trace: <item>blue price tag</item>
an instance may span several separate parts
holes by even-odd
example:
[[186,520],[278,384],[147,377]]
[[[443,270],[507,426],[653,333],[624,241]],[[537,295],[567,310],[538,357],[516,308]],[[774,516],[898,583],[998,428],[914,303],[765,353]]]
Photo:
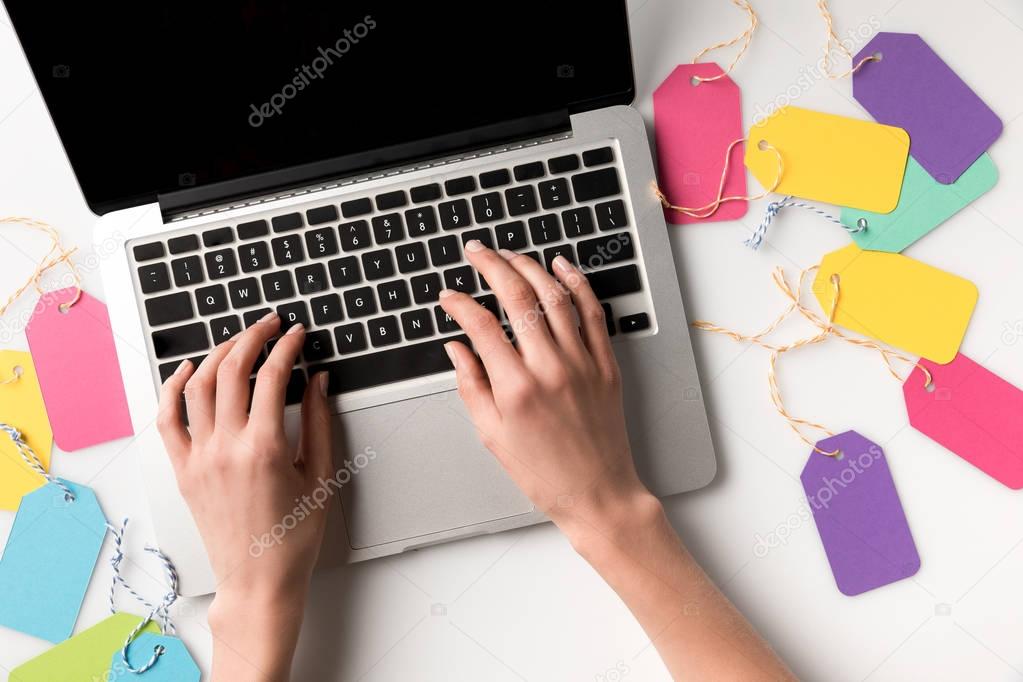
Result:
[[120,650],[115,653],[112,659],[109,678],[111,682],[125,682],[133,680],[142,680],[146,682],[199,682],[201,674],[199,669],[182,641],[175,637],[144,633],[131,642],[128,654],[128,662],[133,670],[139,670],[148,663],[153,655],[159,655],[152,667],[141,673],[136,673],[128,669]]

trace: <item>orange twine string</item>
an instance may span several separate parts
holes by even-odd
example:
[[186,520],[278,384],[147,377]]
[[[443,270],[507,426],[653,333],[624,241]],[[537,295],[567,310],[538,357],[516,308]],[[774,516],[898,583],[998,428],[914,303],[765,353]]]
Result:
[[[829,279],[834,291],[827,318],[823,319],[801,303],[800,295],[804,288],[806,277],[816,270],[818,265],[801,271],[795,290],[787,281],[782,268],[776,268],[772,275],[774,282],[790,302],[786,310],[762,331],[749,335],[738,332],[704,321],[693,322],[692,326],[700,330],[723,334],[737,341],[752,343],[771,351],[768,368],[768,382],[772,403],[794,432],[817,453],[833,457],[838,456],[841,451],[824,452],[802,432],[802,428],[816,429],[830,436],[835,434],[824,425],[794,416],[786,408],[777,379],[777,363],[782,354],[803,347],[819,343],[832,336],[858,346],[878,351],[892,376],[902,381],[893,364],[893,360],[899,360],[920,368],[925,376],[925,387],[932,385],[932,377],[927,368],[905,356],[872,340],[851,337],[836,328],[834,324],[840,297],[840,277],[836,272]],[[778,345],[766,342],[764,338],[774,332],[795,310],[817,328],[817,333],[784,345]]]
[[834,29],[834,21],[826,0],[817,0],[817,7],[825,23],[827,39],[824,47],[823,70],[827,78],[834,80],[841,79],[852,75],[859,71],[869,61],[880,61],[881,57],[877,55],[868,55],[855,64],[848,70],[840,74],[832,74],[830,52],[833,45],[837,46],[851,62],[854,56],[841,42]]
[[730,64],[722,73],[712,77],[692,76],[692,82],[694,86],[704,82],[712,82],[725,77],[731,72],[748,49],[759,21],[757,16],[748,0],[732,0],[733,4],[746,13],[749,21],[748,27],[741,33],[730,40],[724,41],[703,49],[691,61],[695,65],[701,58],[712,51],[732,46],[742,40],[742,45]]
[[71,258],[77,248],[66,249],[61,242],[59,234],[52,226],[44,222],[29,218],[21,217],[5,217],[0,219],[0,225],[7,224],[18,224],[42,232],[48,236],[51,242],[50,249],[36,267],[27,282],[10,295],[0,308],[0,316],[4,315],[13,303],[30,288],[34,286],[37,292],[41,295],[45,293],[41,286],[41,278],[49,270],[63,263],[69,270],[73,278],[76,291],[72,299],[59,305],[61,311],[66,312],[80,300],[82,293],[80,276]]

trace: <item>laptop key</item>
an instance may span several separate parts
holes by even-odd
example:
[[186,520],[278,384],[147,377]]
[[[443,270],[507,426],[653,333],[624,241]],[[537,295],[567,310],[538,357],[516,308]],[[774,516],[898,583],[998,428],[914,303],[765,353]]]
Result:
[[408,202],[406,194],[403,190],[398,190],[376,196],[375,201],[378,210],[382,211],[389,210],[406,206]]
[[614,200],[595,205],[595,210],[597,217],[597,222],[600,230],[605,231],[619,229],[628,226],[628,222],[625,207],[622,200]]
[[571,238],[575,238],[594,233],[594,224],[591,209],[586,206],[567,210],[562,212],[562,221],[566,237]]
[[301,324],[308,329],[311,325],[310,319],[307,306],[304,301],[299,300],[281,305],[277,307],[277,312],[281,319],[281,333],[284,334],[292,327],[298,324]]
[[571,244],[562,244],[544,250],[543,255],[546,268],[552,275],[554,271],[552,264],[554,259],[559,255],[564,257],[573,264],[576,263],[574,251]]
[[241,309],[261,304],[261,298],[257,281],[254,277],[233,281],[228,284],[229,294],[232,308]]
[[520,182],[543,177],[545,173],[543,162],[538,161],[520,165],[514,168],[514,175],[516,180]]
[[287,405],[292,405],[302,403],[307,385],[307,380],[304,372],[300,368],[293,369],[285,392],[285,401]]
[[367,286],[345,291],[343,295],[345,307],[350,318],[355,318],[369,316],[377,313],[377,308],[372,288]]
[[411,200],[415,203],[423,203],[439,199],[442,195],[440,185],[436,183],[414,187],[410,191]]
[[409,235],[413,237],[419,237],[438,232],[436,216],[435,212],[432,206],[426,206],[409,210],[405,212],[405,217],[408,228]]
[[391,251],[385,249],[362,254],[362,261],[363,271],[367,280],[375,280],[393,276],[395,273],[395,268]]
[[238,253],[241,264],[241,268],[243,272],[248,273],[266,269],[271,267],[271,263],[269,249],[267,244],[263,242],[257,242],[244,246],[238,247]]
[[428,241],[428,247],[430,252],[431,260],[434,266],[439,267],[461,261],[461,251],[458,243],[458,239],[454,236],[446,236],[432,239]]
[[344,251],[348,252],[357,250],[371,246],[370,232],[368,223],[364,220],[361,220],[343,224],[339,226],[341,246]]
[[414,242],[400,245],[395,249],[398,271],[403,274],[422,270],[428,267],[426,248],[421,242]]
[[444,280],[446,288],[465,293],[475,293],[477,289],[472,267],[468,265],[451,269],[444,271]]
[[438,207],[441,225],[444,230],[460,229],[466,227],[470,224],[469,206],[466,200],[462,199],[441,203]]
[[313,258],[318,258],[327,257],[335,255],[339,252],[337,237],[333,228],[327,227],[317,229],[305,232],[305,241],[308,253]]
[[560,240],[562,236],[557,216],[553,214],[548,214],[529,218],[529,228],[533,245],[540,245],[549,243]]
[[321,326],[338,322],[343,319],[341,300],[339,295],[331,293],[322,296],[311,298],[310,303],[312,310],[313,319],[316,325]]
[[143,294],[151,294],[170,289],[171,285],[170,276],[167,265],[161,262],[149,265],[145,265],[138,268],[138,275],[141,289]]
[[304,253],[300,239],[296,236],[274,238],[271,242],[271,246],[274,256],[275,265],[282,266],[304,261]]
[[475,298],[476,302],[482,307],[490,312],[500,321],[502,314],[496,295],[489,294],[487,295],[483,295]]
[[413,298],[416,303],[421,305],[436,302],[439,298],[439,293],[442,288],[440,276],[436,273],[429,273],[423,275],[412,277],[410,281],[411,285]]
[[603,237],[599,237],[580,241],[577,245],[579,260],[583,267],[591,269],[611,264],[633,259],[635,254],[632,236],[628,233],[619,233]]
[[294,296],[294,286],[291,274],[288,270],[281,271],[264,274],[261,278],[265,301],[269,302],[273,302],[290,298]]
[[340,203],[342,215],[346,218],[353,218],[371,213],[373,209],[372,203],[369,198],[361,198]]
[[274,232],[278,233],[288,231],[299,229],[303,226],[303,221],[302,216],[298,213],[292,213],[271,218],[271,223]]
[[447,180],[445,183],[445,190],[448,196],[455,196],[476,191],[476,180],[471,176],[464,177]]
[[647,329],[650,325],[649,317],[645,312],[626,316],[619,319],[619,325],[623,333],[630,333]]
[[481,173],[479,177],[480,188],[487,189],[510,184],[511,178],[509,171],[505,168]]
[[408,286],[404,280],[396,280],[391,282],[382,283],[377,286],[377,293],[382,311],[389,311],[411,306],[411,300],[409,295]]
[[329,288],[326,269],[321,263],[317,263],[297,268],[295,272],[299,294],[307,295],[324,292]]
[[198,353],[209,349],[209,338],[206,324],[199,322],[186,325],[152,332],[152,339],[155,356],[159,359]]
[[361,272],[359,267],[358,260],[355,256],[350,256],[332,260],[328,262],[328,267],[330,275],[331,283],[335,288],[340,288],[361,282],[362,281]]
[[334,355],[333,343],[331,337],[331,332],[326,330],[316,330],[308,333],[303,345],[303,357],[308,362],[321,362],[330,358]]
[[492,250],[494,247],[494,242],[492,234],[489,228],[482,228],[464,232],[461,234],[461,238],[463,245],[472,240],[478,240]]
[[182,287],[202,283],[205,279],[202,269],[202,263],[199,256],[189,256],[182,258],[171,261],[171,268],[174,278],[175,286]]
[[224,227],[207,231],[203,233],[202,239],[204,247],[213,247],[220,246],[234,242],[234,234],[231,227]]
[[582,153],[583,163],[588,167],[610,163],[614,161],[614,154],[611,147],[604,147],[598,149],[588,150]]
[[504,219],[504,211],[499,192],[493,192],[472,197],[472,204],[474,216],[477,223],[484,223]]
[[405,233],[400,214],[395,213],[377,216],[372,219],[373,233],[377,244],[384,244],[399,241],[405,238]]
[[268,308],[262,308],[245,312],[242,316],[244,327],[247,329],[251,327],[258,322],[269,313],[274,312]]
[[572,176],[572,188],[577,202],[585,202],[622,193],[616,168],[609,167],[604,169],[583,173]]
[[210,279],[219,279],[236,275],[238,271],[237,263],[234,251],[227,249],[205,253],[205,259],[207,271]]
[[523,221],[514,221],[516,222],[507,223],[500,225],[495,228],[498,248],[514,251],[518,251],[527,247],[527,243],[525,227]]
[[306,211],[306,218],[309,225],[318,225],[338,220],[338,208],[334,205],[324,205],[326,206],[317,207]]
[[538,209],[536,197],[534,189],[531,185],[526,185],[505,190],[505,198],[508,209],[508,214],[513,217],[536,212]]
[[[335,328],[334,334],[338,349],[341,354],[348,354],[358,352],[365,350],[368,346],[364,328],[359,322],[353,324],[343,325]],[[310,368],[318,372],[319,368]]]
[[215,319],[210,322],[210,328],[214,346],[229,340],[242,331],[241,323],[237,315],[232,315]]
[[541,204],[544,209],[552,209],[561,207],[571,203],[567,179],[563,178],[558,178],[539,184],[539,191]]
[[551,174],[557,174],[575,171],[580,168],[579,157],[575,154],[570,154],[553,158],[548,161],[548,168]]
[[179,292],[164,296],[147,299],[145,305],[149,326],[160,326],[190,319],[194,316],[191,298],[187,292]]
[[266,220],[256,220],[240,224],[237,227],[238,237],[243,240],[256,238],[265,236],[269,234],[269,228]]
[[434,326],[429,309],[423,308],[402,313],[400,318],[405,338],[410,341],[422,339],[433,335],[434,331]]
[[368,331],[371,344],[376,348],[392,345],[397,343],[401,340],[398,322],[396,316],[388,316],[373,319],[367,322]]
[[440,305],[434,307],[435,320],[436,320],[438,332],[443,334],[460,331],[460,327],[451,316],[446,313]]
[[198,312],[202,316],[206,316],[225,312],[228,308],[228,299],[226,290],[223,285],[218,284],[202,288],[196,290],[195,295]]
[[595,294],[598,299],[606,299],[616,296],[641,291],[639,272],[637,266],[633,264],[616,268],[591,272],[586,275]]
[[386,350],[379,353],[338,360],[308,368],[312,375],[324,370],[329,373],[328,394],[334,395],[452,370],[451,362],[444,349],[444,343],[453,340],[460,340],[468,345],[468,339],[464,336],[434,340]]
[[172,238],[168,240],[168,247],[171,254],[176,255],[198,250],[200,248],[198,236],[190,234]]
[[602,301],[601,306],[603,310],[608,336],[612,337],[616,335],[616,329],[612,309],[609,303],[603,302]]
[[144,244],[133,247],[133,254],[136,261],[141,262],[162,258],[165,254],[164,244],[155,241],[154,243]]

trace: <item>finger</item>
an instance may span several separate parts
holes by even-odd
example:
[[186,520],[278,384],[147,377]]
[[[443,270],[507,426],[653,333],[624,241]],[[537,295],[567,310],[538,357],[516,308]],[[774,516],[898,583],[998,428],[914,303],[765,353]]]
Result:
[[184,424],[181,404],[184,387],[194,371],[194,367],[190,360],[185,360],[178,367],[173,375],[168,378],[161,388],[157,421],[157,427],[173,465],[177,469],[181,462],[186,458],[191,446],[191,439]]
[[527,354],[553,350],[553,343],[542,314],[534,288],[509,262],[508,257],[517,257],[512,251],[497,253],[476,240],[471,240],[466,243],[465,250],[468,260],[488,282],[505,312],[518,340],[520,351]]
[[482,364],[473,352],[462,343],[453,340],[444,346],[455,369],[459,394],[477,429],[483,432],[494,431],[494,426],[500,417],[494,398],[491,385]]
[[302,428],[300,453],[307,480],[312,481],[329,478],[333,475],[332,448],[332,413],[327,396],[328,373],[320,372],[312,378],[306,389],[302,407]]
[[250,423],[256,422],[262,427],[277,433],[283,432],[284,424],[283,418],[286,401],[286,390],[296,361],[305,339],[305,330],[303,324],[295,324],[275,344],[267,360],[258,372],[250,413]]
[[494,383],[510,383],[525,373],[525,367],[521,357],[508,340],[503,328],[491,312],[485,309],[469,295],[445,289],[441,291],[439,300],[442,307],[467,334],[486,369],[488,375]]
[[250,395],[250,377],[256,361],[268,340],[278,333],[280,326],[280,317],[272,311],[235,338],[235,346],[220,364],[217,374],[216,409],[216,421],[235,429],[243,428],[246,422]]
[[564,258],[560,256],[553,260],[554,271],[559,280],[571,291],[580,320],[583,339],[587,348],[605,376],[612,377],[618,374],[618,365],[612,349],[604,310],[594,293],[586,276]]
[[193,440],[203,442],[212,434],[215,425],[216,389],[217,372],[221,362],[234,346],[235,341],[231,340],[216,347],[199,366],[185,385],[184,392],[190,432]]
[[529,257],[516,254],[509,259],[509,263],[533,288],[542,306],[543,315],[552,337],[560,348],[575,353],[583,350],[583,343],[578,330],[578,326],[569,291],[560,283],[548,274],[545,268]]

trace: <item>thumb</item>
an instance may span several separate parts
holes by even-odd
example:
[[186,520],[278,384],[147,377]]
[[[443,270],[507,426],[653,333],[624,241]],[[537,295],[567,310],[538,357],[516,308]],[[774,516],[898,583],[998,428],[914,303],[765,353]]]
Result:
[[332,427],[333,419],[327,395],[328,375],[325,371],[314,376],[307,386],[302,405],[302,432],[301,436],[302,448],[301,453],[307,476],[314,478],[319,477],[327,478],[333,475],[332,446]]

